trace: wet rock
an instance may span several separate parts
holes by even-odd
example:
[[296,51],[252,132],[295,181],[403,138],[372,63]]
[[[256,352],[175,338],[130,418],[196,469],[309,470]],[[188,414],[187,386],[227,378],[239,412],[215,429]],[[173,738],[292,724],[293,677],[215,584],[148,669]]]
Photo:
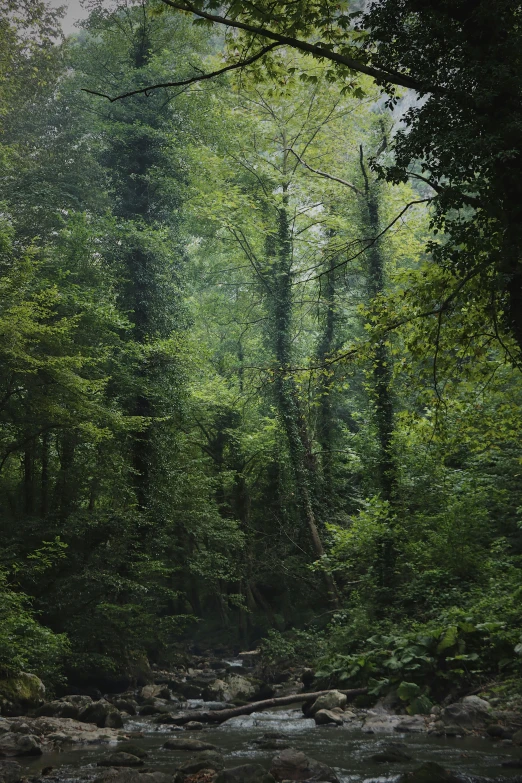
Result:
[[362,727],[362,731],[369,734],[380,733],[388,733],[393,732],[396,726],[401,723],[402,716],[379,714],[379,715],[369,713],[365,719]]
[[327,709],[322,709],[315,713],[314,718],[316,725],[332,725],[339,726],[343,724],[343,719],[339,714]]
[[398,732],[422,732],[426,731],[426,721],[424,717],[420,715],[415,715],[413,716],[402,716],[399,722],[394,726],[394,730]]
[[142,766],[144,763],[143,759],[133,754],[122,752],[115,752],[104,757],[97,762],[97,766],[120,767],[135,767]]
[[308,714],[313,717],[320,710],[331,710],[337,707],[344,709],[347,703],[347,696],[336,690],[332,690],[316,699],[310,708]]
[[11,760],[0,762],[0,783],[18,783],[22,778],[22,768],[16,761]]
[[219,752],[210,750],[202,751],[196,756],[190,759],[180,766],[179,771],[184,776],[199,772],[204,769],[208,769],[216,771],[220,771],[224,769],[225,765],[223,756]]
[[0,756],[4,757],[15,756],[26,756],[41,755],[43,750],[41,741],[35,735],[20,734],[12,732],[8,732],[0,737]]
[[116,752],[121,752],[130,754],[135,756],[141,759],[147,758],[148,754],[142,747],[132,742],[123,742],[118,744]]
[[164,743],[163,747],[170,750],[204,751],[216,751],[217,749],[215,745],[197,740],[189,739],[183,739],[169,739]]
[[184,725],[184,729],[189,730],[201,730],[204,728],[204,724],[198,721],[189,721]]
[[495,739],[512,739],[513,733],[500,724],[490,724],[486,729],[487,734],[491,737]]
[[141,688],[139,695],[140,699],[144,700],[149,699],[157,699],[157,698],[169,701],[171,697],[171,693],[167,685],[163,684],[155,684],[151,685],[147,685]]
[[217,774],[216,783],[274,783],[274,779],[271,774],[267,772],[260,764],[250,763],[233,768],[223,770]]
[[94,781],[94,783],[173,783],[172,776],[159,772],[141,772],[135,769],[129,768],[123,768],[121,769],[113,768],[107,770]]
[[11,732],[22,734],[29,734],[33,733],[33,729],[24,721],[18,721],[12,723],[9,728]]
[[121,715],[118,711],[111,711],[106,717],[104,725],[105,728],[112,728],[116,729],[118,728],[122,728],[124,724],[123,719]]
[[270,774],[278,781],[284,781],[288,780],[297,781],[327,781],[330,783],[340,783],[334,771],[330,767],[307,756],[301,752],[290,748],[283,751],[273,759],[270,770]]
[[100,728],[105,727],[107,718],[110,713],[118,712],[116,708],[110,703],[104,700],[99,700],[101,701],[94,702],[81,709],[77,719],[81,722],[90,723],[94,723]]
[[409,755],[401,744],[390,744],[377,753],[376,753],[369,757],[369,760],[381,763],[398,763],[411,761],[413,757]]
[[520,759],[510,759],[506,761],[502,762],[502,766],[506,768],[518,769],[522,769],[522,758],[518,758]]
[[491,722],[490,707],[488,702],[476,696],[467,696],[460,702],[448,705],[441,714],[441,718],[446,725],[455,725],[461,728],[471,730],[484,729],[487,723]]
[[462,783],[462,778],[434,762],[426,762],[415,770],[404,774],[399,779],[399,783]]
[[33,729],[35,734],[42,735],[47,739],[62,744],[90,744],[117,740],[119,737],[119,731],[115,729],[105,728],[99,728],[90,723],[83,723],[77,720],[69,719],[42,717],[31,719],[26,719]]
[[136,711],[137,704],[133,700],[125,699],[117,699],[113,703],[117,710],[123,711],[132,716],[136,715],[137,709]]
[[206,688],[206,696],[211,699],[228,702],[239,700],[250,701],[255,700],[256,695],[259,690],[262,683],[238,674],[230,673],[223,679],[217,679]]

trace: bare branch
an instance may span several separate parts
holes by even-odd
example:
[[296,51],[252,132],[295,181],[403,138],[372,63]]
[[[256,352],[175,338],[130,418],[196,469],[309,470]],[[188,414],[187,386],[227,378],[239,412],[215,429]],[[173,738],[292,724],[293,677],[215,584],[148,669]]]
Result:
[[97,96],[105,98],[112,103],[135,95],[144,94],[147,96],[151,91],[163,88],[186,86],[206,80],[212,79],[224,73],[242,68],[250,65],[261,58],[269,52],[279,46],[276,42],[263,48],[249,58],[230,65],[226,66],[219,70],[208,73],[201,73],[198,75],[181,81],[173,82],[159,83],[131,91],[112,97],[106,94],[85,88],[81,91]]
[[309,165],[291,148],[286,148],[286,152],[291,152],[304,167],[310,171],[322,177],[339,183],[349,188],[359,196],[364,195],[355,185],[343,179],[314,168]]

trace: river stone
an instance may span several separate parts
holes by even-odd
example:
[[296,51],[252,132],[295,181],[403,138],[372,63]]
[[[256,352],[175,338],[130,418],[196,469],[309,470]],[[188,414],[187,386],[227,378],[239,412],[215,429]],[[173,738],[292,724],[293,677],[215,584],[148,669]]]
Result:
[[34,714],[38,717],[41,716],[63,718],[77,718],[81,707],[65,700],[61,699],[48,702],[37,709]]
[[165,742],[163,746],[165,749],[174,750],[201,751],[215,751],[218,749],[215,745],[197,740],[191,739],[170,739]]
[[0,762],[0,783],[19,783],[22,777],[22,769],[19,763],[13,760]]
[[144,700],[149,699],[157,699],[157,698],[169,701],[171,697],[171,693],[168,687],[165,684],[147,685],[140,689],[139,697]]
[[184,725],[184,729],[189,730],[201,730],[204,728],[204,724],[198,721],[189,721]]
[[330,710],[322,709],[315,713],[314,718],[316,725],[332,725],[339,726],[343,724],[343,720],[340,714],[334,712]]
[[398,763],[411,761],[412,757],[406,752],[400,744],[391,744],[369,757],[369,760],[381,763]]
[[20,734],[9,732],[0,737],[0,756],[24,756],[41,755],[43,751],[41,744],[38,738],[34,735]]
[[101,775],[95,779],[94,783],[172,783],[174,777],[160,772],[141,772],[135,769],[127,768],[116,769],[112,768],[107,770]]
[[441,714],[441,718],[446,725],[455,725],[464,729],[483,729],[491,719],[490,712],[490,706],[488,702],[476,696],[470,696],[465,698],[460,702],[448,705]]
[[400,723],[403,716],[381,714],[375,715],[369,714],[365,719],[362,727],[362,731],[367,734],[382,733],[392,733],[396,726]]
[[117,712],[116,708],[111,704],[103,699],[102,700],[89,704],[81,710],[78,716],[78,720],[81,722],[96,724],[99,728],[105,727],[106,717],[112,712]]
[[118,710],[123,711],[127,713],[132,716],[136,715],[136,704],[133,700],[125,699],[119,699],[114,701],[114,705]]
[[462,783],[463,779],[449,770],[446,770],[438,764],[434,762],[426,762],[415,770],[403,774],[399,779],[398,783]]
[[313,717],[320,710],[331,710],[337,707],[344,709],[347,703],[347,696],[341,693],[337,690],[332,690],[316,699],[310,708],[308,714]]
[[135,743],[131,742],[123,742],[117,744],[116,752],[121,752],[131,754],[141,759],[147,758],[148,754],[145,749]]
[[223,756],[218,751],[206,750],[198,753],[198,755],[190,759],[180,766],[179,771],[184,776],[196,773],[204,769],[209,770],[220,771],[224,769],[225,765]]
[[486,729],[487,735],[495,739],[512,739],[514,733],[500,724],[490,724]]
[[274,783],[274,779],[271,774],[267,772],[260,764],[253,763],[249,763],[232,768],[223,770],[218,773],[215,783]]
[[108,713],[105,720],[104,728],[114,728],[112,729],[122,728],[124,724],[123,719],[119,711],[114,710]]
[[408,733],[415,732],[423,732],[427,730],[425,718],[421,715],[415,715],[413,716],[402,716],[399,722],[394,726],[394,730],[398,732],[404,732]]
[[135,767],[143,765],[143,759],[130,753],[122,752],[115,752],[104,757],[97,762],[97,766],[120,767]]
[[270,771],[271,775],[278,781],[288,780],[297,781],[306,781],[310,780],[319,781],[326,781],[329,783],[340,783],[334,771],[330,767],[307,756],[303,752],[290,748],[283,751],[272,760]]
[[15,676],[4,679],[0,679],[0,706],[3,714],[14,716],[22,714],[27,708],[35,708],[41,705],[45,697],[45,687],[43,683],[36,675],[22,672]]
[[206,696],[214,700],[229,702],[238,700],[249,701],[253,700],[261,684],[259,681],[255,681],[242,675],[230,673],[223,680],[217,679],[206,688]]

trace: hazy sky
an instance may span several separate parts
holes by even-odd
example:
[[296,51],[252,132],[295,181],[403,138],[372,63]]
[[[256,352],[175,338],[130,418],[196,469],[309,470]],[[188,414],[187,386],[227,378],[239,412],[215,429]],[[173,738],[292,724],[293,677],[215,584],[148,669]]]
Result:
[[66,6],[68,7],[67,14],[63,21],[63,27],[65,34],[68,34],[75,31],[74,22],[87,16],[87,12],[80,4],[80,0],[51,0],[51,6],[55,7]]

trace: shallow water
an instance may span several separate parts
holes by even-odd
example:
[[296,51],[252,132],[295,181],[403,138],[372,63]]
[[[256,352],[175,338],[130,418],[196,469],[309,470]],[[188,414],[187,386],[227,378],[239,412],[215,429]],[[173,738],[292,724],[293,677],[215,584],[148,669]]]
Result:
[[[261,712],[233,719],[219,726],[210,727],[200,731],[172,732],[171,726],[157,726],[148,718],[134,718],[128,720],[125,727],[128,732],[141,732],[142,736],[131,739],[149,752],[146,769],[172,773],[182,761],[191,756],[190,752],[165,750],[161,746],[168,737],[190,737],[215,744],[222,752],[229,767],[255,761],[268,768],[277,751],[259,749],[253,742],[267,732],[279,732],[286,736],[291,746],[334,768],[342,783],[392,783],[400,773],[414,768],[424,761],[434,761],[459,772],[500,781],[522,781],[522,770],[502,769],[501,762],[522,756],[520,749],[475,737],[451,738],[432,737],[425,734],[401,734],[397,732],[370,735],[347,725],[340,727],[317,727],[313,720],[304,719],[299,709]],[[92,780],[101,773],[96,761],[116,748],[116,744],[85,748],[54,754],[48,754],[28,764],[28,774],[35,774],[48,765],[58,768],[51,778],[64,783]],[[379,764],[368,758],[391,742],[401,742],[412,757],[414,761],[397,764]],[[203,706],[202,702],[193,701],[193,707]]]

